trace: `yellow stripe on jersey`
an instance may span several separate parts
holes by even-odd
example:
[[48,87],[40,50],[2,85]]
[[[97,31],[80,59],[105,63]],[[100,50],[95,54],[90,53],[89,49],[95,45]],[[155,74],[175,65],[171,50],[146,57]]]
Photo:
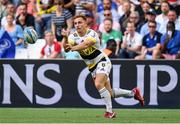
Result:
[[75,43],[75,41],[71,39],[68,39],[68,43],[72,45],[76,44]]
[[90,60],[84,59],[84,60],[90,70],[91,69],[95,66],[96,66],[96,65],[101,59],[105,57],[103,53],[100,54],[94,58],[93,58]]
[[94,64],[89,64],[87,65],[89,69],[93,68],[97,63],[92,63]]
[[95,43],[96,43],[96,39],[92,37],[88,37],[84,40],[93,41]]
[[[83,50],[82,50],[78,53],[80,53],[80,55],[86,56],[90,56],[93,52],[97,50],[94,46],[92,46],[87,48]],[[93,59],[93,58],[92,57],[92,59]]]

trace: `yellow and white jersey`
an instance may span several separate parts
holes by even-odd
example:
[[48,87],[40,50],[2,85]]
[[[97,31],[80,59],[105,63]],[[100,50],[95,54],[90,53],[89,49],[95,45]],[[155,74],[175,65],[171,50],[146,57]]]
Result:
[[92,46],[80,51],[78,51],[80,55],[87,65],[89,69],[90,70],[94,68],[101,59],[106,57],[105,54],[103,54],[100,50],[100,40],[97,33],[93,30],[92,29],[88,29],[86,33],[83,37],[79,36],[77,32],[73,32],[75,33],[69,35],[68,40],[68,42],[72,45],[77,45],[81,43],[87,39],[89,39],[93,42],[94,42],[96,43]]

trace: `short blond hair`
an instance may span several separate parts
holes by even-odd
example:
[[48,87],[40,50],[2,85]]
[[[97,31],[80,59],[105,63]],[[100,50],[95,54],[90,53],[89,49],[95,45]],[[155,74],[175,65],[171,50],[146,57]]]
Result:
[[77,15],[76,14],[73,18],[73,20],[78,19],[76,18],[81,18],[86,21],[87,20],[85,15],[81,14]]

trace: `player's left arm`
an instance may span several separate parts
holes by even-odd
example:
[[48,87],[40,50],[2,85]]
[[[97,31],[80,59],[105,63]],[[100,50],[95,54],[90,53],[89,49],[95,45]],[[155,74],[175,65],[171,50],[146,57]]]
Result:
[[64,29],[62,29],[61,34],[63,37],[62,41],[62,45],[64,48],[65,52],[69,52],[70,50],[70,46],[68,42],[68,39],[69,31],[68,31]]
[[92,37],[87,37],[83,42],[77,45],[73,46],[71,46],[71,51],[80,51],[85,49],[89,47],[94,45],[96,43],[96,39]]

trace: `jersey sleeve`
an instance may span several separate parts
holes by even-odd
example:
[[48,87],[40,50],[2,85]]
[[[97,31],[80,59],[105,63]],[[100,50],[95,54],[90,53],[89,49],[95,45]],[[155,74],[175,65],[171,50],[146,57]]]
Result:
[[75,39],[73,35],[74,34],[70,34],[68,38],[68,42],[69,44],[74,45],[75,43]]
[[89,32],[87,34],[87,38],[86,39],[91,41],[95,43],[96,43],[97,40],[96,39],[98,38],[98,34],[94,31],[93,30],[89,30]]

